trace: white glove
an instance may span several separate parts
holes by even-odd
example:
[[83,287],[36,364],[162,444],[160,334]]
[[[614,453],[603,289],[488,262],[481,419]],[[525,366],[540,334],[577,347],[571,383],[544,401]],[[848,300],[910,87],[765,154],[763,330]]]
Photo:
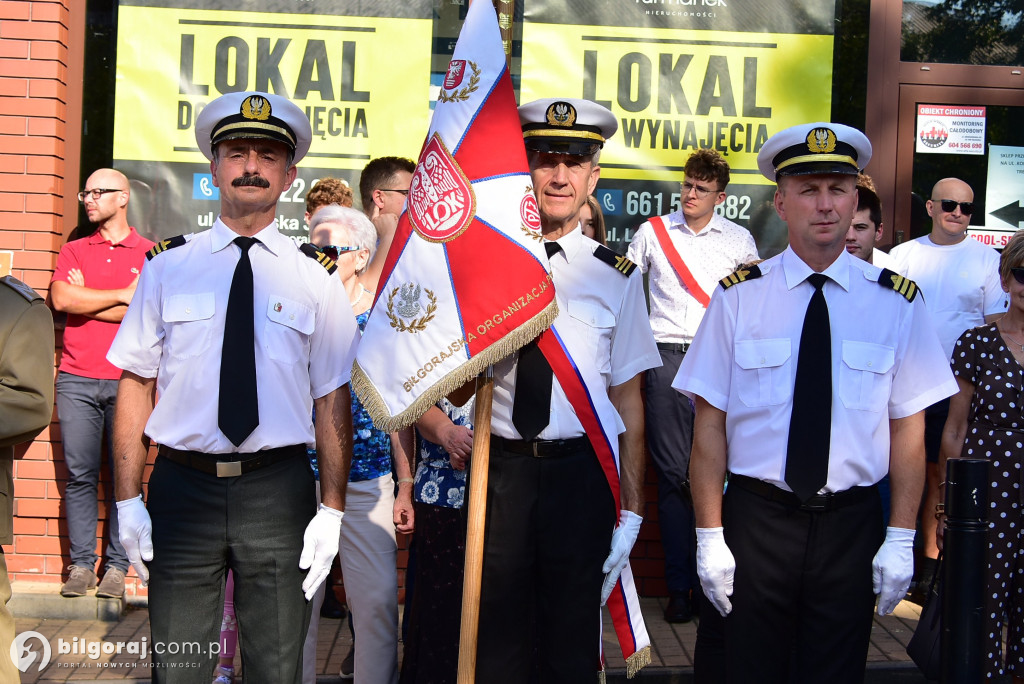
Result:
[[723,617],[731,613],[732,605],[728,597],[732,596],[736,563],[733,555],[724,539],[724,527],[715,528],[697,528],[697,550],[696,555],[697,571],[704,593]]
[[152,526],[151,519],[140,495],[134,498],[116,502],[119,531],[119,539],[133,568],[144,586],[148,585],[149,573],[148,569],[143,561],[151,561],[153,557]]
[[631,511],[621,509],[619,523],[613,532],[611,543],[611,550],[602,567],[602,571],[606,573],[602,588],[601,605],[605,605],[621,573],[628,563],[630,552],[636,541],[642,521],[642,517]]
[[343,512],[320,504],[318,512],[307,526],[303,538],[303,546],[299,560],[300,569],[309,570],[302,586],[307,601],[311,600],[317,589],[329,574],[334,558],[338,554]]
[[913,547],[915,530],[897,527],[887,527],[885,540],[874,557],[872,564],[873,592],[879,595],[877,611],[880,616],[892,613],[909,588],[913,575]]

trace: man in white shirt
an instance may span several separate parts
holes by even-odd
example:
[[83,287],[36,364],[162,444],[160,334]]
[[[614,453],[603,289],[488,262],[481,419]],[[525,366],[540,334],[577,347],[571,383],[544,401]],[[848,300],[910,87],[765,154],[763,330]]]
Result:
[[[196,121],[196,143],[211,162],[211,172],[220,192],[221,213],[212,228],[189,239],[178,236],[155,246],[107,358],[124,371],[119,382],[114,431],[115,471],[120,540],[135,571],[149,584],[152,642],[217,644],[227,569],[232,571],[246,681],[270,684],[301,683],[303,641],[312,612],[308,601],[325,578],[338,549],[351,453],[352,428],[348,383],[359,334],[342,282],[331,276],[337,265],[306,243],[299,248],[277,230],[277,199],[294,181],[297,162],[310,147],[311,127],[302,110],[285,98],[257,92],[226,93],[206,106]],[[183,683],[212,680],[215,653],[153,648],[153,682]],[[141,493],[149,439],[160,445],[144,505]],[[323,502],[317,511],[307,448],[317,449]]]
[[[813,123],[788,128],[768,140],[757,157],[762,174],[779,185],[774,198],[775,210],[787,225],[790,245],[782,254],[723,278],[673,386],[696,400],[696,418],[691,477],[697,522],[697,569],[704,592],[725,619],[725,663],[727,684],[794,681],[852,684],[863,680],[876,593],[879,614],[891,613],[912,579],[914,523],[923,482],[923,409],[958,389],[913,283],[848,255],[843,245],[857,202],[855,173],[870,160],[871,145],[861,131],[837,124]],[[889,472],[891,480],[891,522],[884,529],[877,483]]]
[[[1007,304],[999,276],[999,254],[994,249],[969,238],[967,231],[974,208],[972,187],[960,179],[948,178],[937,181],[925,206],[932,219],[932,229],[929,234],[894,247],[890,252],[893,263],[892,270],[915,281],[919,286],[948,362],[956,341],[964,331],[995,320],[1005,312]],[[941,435],[948,412],[948,399],[927,408],[925,415],[925,439],[927,462],[926,492],[920,518],[924,559],[918,573],[918,587],[927,586],[934,574],[938,552],[935,540],[936,519],[934,513],[941,496],[940,483],[945,477],[938,469]]]
[[638,229],[629,247],[628,256],[649,278],[651,324],[663,366],[646,371],[645,402],[648,447],[658,475],[658,510],[669,599],[664,615],[667,622],[682,623],[690,621],[696,598],[690,591],[697,588],[693,510],[689,492],[688,466],[693,434],[693,412],[690,400],[672,389],[671,384],[702,319],[708,299],[719,279],[759,257],[751,232],[716,213],[714,208],[724,202],[730,177],[729,165],[716,150],[698,149],[687,159],[681,188],[682,208],[666,216],[653,218]]

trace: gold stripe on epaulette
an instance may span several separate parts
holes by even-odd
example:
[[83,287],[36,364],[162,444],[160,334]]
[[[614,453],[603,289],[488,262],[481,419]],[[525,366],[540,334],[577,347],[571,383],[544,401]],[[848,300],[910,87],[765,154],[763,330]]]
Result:
[[615,268],[624,274],[628,275],[635,266],[633,262],[624,256],[619,255],[616,258]]
[[333,269],[336,265],[336,262],[321,252],[317,257],[317,261],[325,268],[329,270]]
[[720,280],[720,284],[722,285],[723,289],[727,289],[733,285],[743,282],[747,279],[751,272],[749,269],[742,269],[737,271],[736,271],[725,277]]
[[916,284],[913,280],[896,273],[888,269],[883,269],[878,281],[882,285],[890,288],[904,297],[907,301],[912,302],[918,291]]

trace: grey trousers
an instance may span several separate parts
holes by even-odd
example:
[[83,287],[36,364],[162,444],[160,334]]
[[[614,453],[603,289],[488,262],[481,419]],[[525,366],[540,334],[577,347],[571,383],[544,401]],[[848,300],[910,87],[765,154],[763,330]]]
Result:
[[[98,512],[98,484],[102,463],[102,449],[105,435],[107,439],[108,453],[113,471],[112,439],[114,410],[118,381],[87,378],[60,371],[56,383],[56,401],[60,423],[64,460],[69,472],[64,498],[70,548],[70,564],[95,570],[97,560],[96,547]],[[109,516],[106,566],[126,571],[129,564],[124,550],[119,541],[117,513],[111,485],[109,495]]]

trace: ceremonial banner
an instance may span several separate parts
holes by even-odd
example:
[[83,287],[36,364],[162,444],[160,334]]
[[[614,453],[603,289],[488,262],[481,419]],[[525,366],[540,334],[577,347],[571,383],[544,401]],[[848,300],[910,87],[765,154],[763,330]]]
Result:
[[494,10],[489,2],[476,2],[469,12],[438,97],[435,112],[412,179],[409,195],[388,255],[353,370],[353,386],[379,429],[393,432],[411,424],[442,397],[476,376],[487,366],[514,352],[549,326],[557,311],[547,260],[542,249],[539,213],[532,187],[510,75],[506,65]]

